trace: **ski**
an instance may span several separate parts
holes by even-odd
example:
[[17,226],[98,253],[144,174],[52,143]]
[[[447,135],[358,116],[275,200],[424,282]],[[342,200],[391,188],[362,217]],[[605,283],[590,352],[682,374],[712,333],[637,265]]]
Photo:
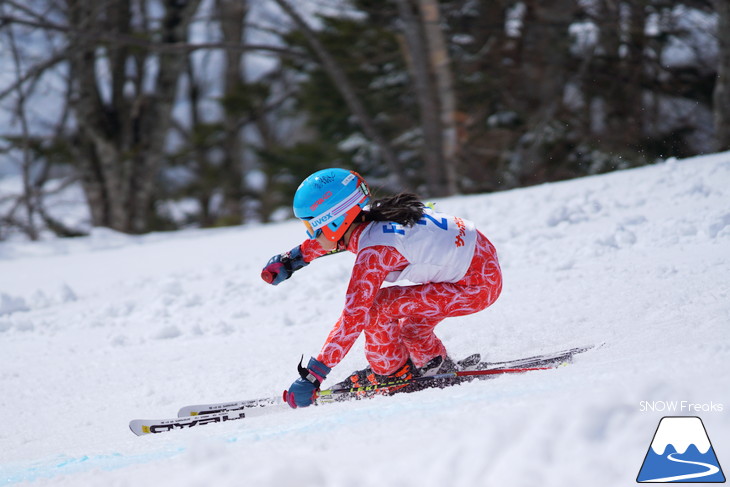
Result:
[[[467,377],[466,372],[478,370],[493,370],[502,372],[479,374],[485,378],[510,372],[506,369],[518,369],[548,367],[568,362],[576,355],[590,350],[593,346],[573,348],[552,353],[543,354],[514,360],[497,362],[479,362],[475,364],[468,364],[463,371],[457,373],[456,377]],[[228,410],[237,410],[241,409],[268,406],[281,402],[280,398],[268,398],[218,403],[190,405],[182,407],[178,413],[178,417],[182,417],[216,413]],[[320,397],[327,395],[334,395],[328,390],[320,391]],[[473,355],[459,362],[460,363],[479,356]],[[439,380],[454,376],[438,377]],[[333,394],[342,393],[342,390]],[[352,392],[348,388],[347,392]]]
[[129,424],[130,430],[138,436],[168,432],[178,429],[185,429],[209,424],[218,423],[271,414],[281,410],[290,409],[289,405],[280,400],[277,402],[273,402],[265,407],[253,408],[255,407],[241,408],[234,410],[224,410],[210,414],[195,415],[179,418],[147,420],[142,419],[132,420]]
[[[184,429],[209,424],[218,423],[271,414],[278,411],[292,409],[279,397],[273,397],[253,400],[193,406],[187,406],[181,409],[177,418],[147,420],[139,419],[131,421],[129,425],[132,432],[138,435],[161,433],[179,429]],[[356,399],[362,399],[380,395],[390,395],[397,392],[412,392],[431,387],[445,387],[471,380],[492,377],[499,375],[551,369],[561,365],[557,364],[538,367],[490,369],[452,372],[424,377],[415,377],[409,380],[401,380],[360,387],[346,388],[334,388],[320,391],[313,405],[320,405]]]
[[[371,397],[375,395],[389,395],[395,392],[410,392],[432,387],[446,387],[477,379],[487,379],[502,375],[552,369],[571,362],[574,355],[587,351],[594,347],[583,347],[509,361],[497,362],[474,362],[476,355],[464,360],[470,365],[464,370],[424,377],[416,377],[406,381],[396,381],[370,386],[354,388],[333,388],[321,391],[315,401],[315,405]],[[129,428],[137,435],[155,434],[209,424],[231,421],[270,414],[291,408],[279,397],[271,397],[250,400],[185,406],[179,410],[177,419],[132,420]]]
[[548,365],[570,361],[576,355],[583,353],[596,347],[592,345],[591,346],[577,347],[556,352],[537,355],[525,358],[499,362],[482,362],[477,366],[477,370],[482,369],[492,369],[513,368],[528,367],[544,365]]
[[237,401],[225,403],[218,403],[191,405],[180,408],[177,415],[179,417],[194,416],[206,414],[212,414],[228,410],[232,411],[249,408],[265,407],[277,404],[281,402],[281,398],[275,397],[270,398],[262,398],[250,400]]

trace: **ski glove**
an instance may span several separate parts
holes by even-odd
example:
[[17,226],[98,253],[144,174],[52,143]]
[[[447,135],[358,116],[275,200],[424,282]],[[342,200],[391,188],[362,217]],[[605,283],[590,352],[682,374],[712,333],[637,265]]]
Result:
[[300,245],[289,251],[272,257],[262,271],[261,276],[263,280],[272,285],[277,285],[290,277],[296,271],[310,264],[304,260]]
[[320,385],[326,378],[331,369],[314,358],[311,358],[307,368],[303,367],[301,359],[298,366],[298,370],[301,377],[294,381],[288,391],[284,391],[283,396],[284,401],[293,408],[310,406],[316,398]]

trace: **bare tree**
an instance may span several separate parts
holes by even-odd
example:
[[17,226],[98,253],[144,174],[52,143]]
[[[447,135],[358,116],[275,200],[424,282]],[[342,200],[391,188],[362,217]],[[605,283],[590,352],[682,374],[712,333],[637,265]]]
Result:
[[[127,45],[90,43],[87,39],[105,31],[122,37],[134,35],[147,36],[160,45],[181,43],[187,41],[187,28],[201,0],[166,0],[161,3],[163,13],[157,29],[153,30],[150,19],[146,18],[146,3],[133,0],[110,0],[100,3],[93,3],[82,0],[66,0],[66,12],[70,28],[68,52],[73,89],[72,105],[78,126],[76,158],[82,173],[84,190],[90,205],[94,226],[107,226],[124,232],[140,233],[149,229],[156,182],[172,120],[172,110],[177,91],[177,83],[185,64],[184,52],[155,52],[151,49],[133,48]],[[109,82],[99,79],[100,71]]]
[[[73,177],[58,178],[53,187],[48,187],[53,165],[54,154],[62,151],[63,144],[61,135],[68,115],[68,99],[59,100],[61,109],[56,120],[48,122],[50,132],[47,128],[42,136],[34,133],[33,121],[29,117],[29,106],[38,87],[43,85],[42,78],[45,70],[33,70],[25,71],[22,34],[16,35],[16,30],[23,31],[22,26],[7,25],[2,32],[6,46],[11,57],[15,79],[6,93],[13,97],[11,126],[5,127],[6,132],[3,136],[7,143],[3,150],[3,156],[12,159],[18,154],[18,163],[22,184],[20,193],[0,196],[0,202],[4,207],[4,213],[0,218],[0,240],[12,229],[18,229],[31,240],[38,240],[44,230],[49,230],[60,236],[76,236],[82,233],[78,230],[72,229],[51,215],[46,207],[45,197],[61,192],[76,181]],[[56,63],[49,63],[47,68]]]
[[[16,208],[21,205],[25,210],[24,218],[15,221],[22,228],[30,240],[38,240],[39,234],[36,223],[37,216],[35,186],[31,173],[33,162],[30,146],[30,133],[25,106],[27,95],[22,85],[17,85],[16,96],[16,105],[14,114],[19,123],[21,131],[20,135],[21,165],[21,170],[23,186],[23,196],[17,200]],[[15,68],[16,78],[21,78],[21,62],[15,37],[12,28],[6,32]]]

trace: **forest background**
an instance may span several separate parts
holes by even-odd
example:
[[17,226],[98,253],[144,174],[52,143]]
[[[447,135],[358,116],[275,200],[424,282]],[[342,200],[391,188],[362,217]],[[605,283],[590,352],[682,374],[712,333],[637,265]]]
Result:
[[318,169],[335,166],[358,170],[371,184],[376,196],[411,190],[426,198],[495,191],[600,173],[682,157],[730,149],[730,0],[243,0],[0,0],[0,240],[85,235],[97,226],[130,233],[275,221],[290,217],[290,199],[302,179]]

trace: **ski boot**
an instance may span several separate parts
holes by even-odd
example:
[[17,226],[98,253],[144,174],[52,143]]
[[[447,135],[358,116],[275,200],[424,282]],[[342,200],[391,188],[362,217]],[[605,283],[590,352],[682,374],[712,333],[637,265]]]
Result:
[[347,379],[332,386],[332,389],[359,389],[355,393],[363,397],[370,397],[377,394],[389,395],[401,390],[410,384],[403,384],[418,375],[418,370],[412,363],[409,358],[405,364],[393,373],[388,375],[384,375],[376,374],[370,367],[360,370],[352,372]]

